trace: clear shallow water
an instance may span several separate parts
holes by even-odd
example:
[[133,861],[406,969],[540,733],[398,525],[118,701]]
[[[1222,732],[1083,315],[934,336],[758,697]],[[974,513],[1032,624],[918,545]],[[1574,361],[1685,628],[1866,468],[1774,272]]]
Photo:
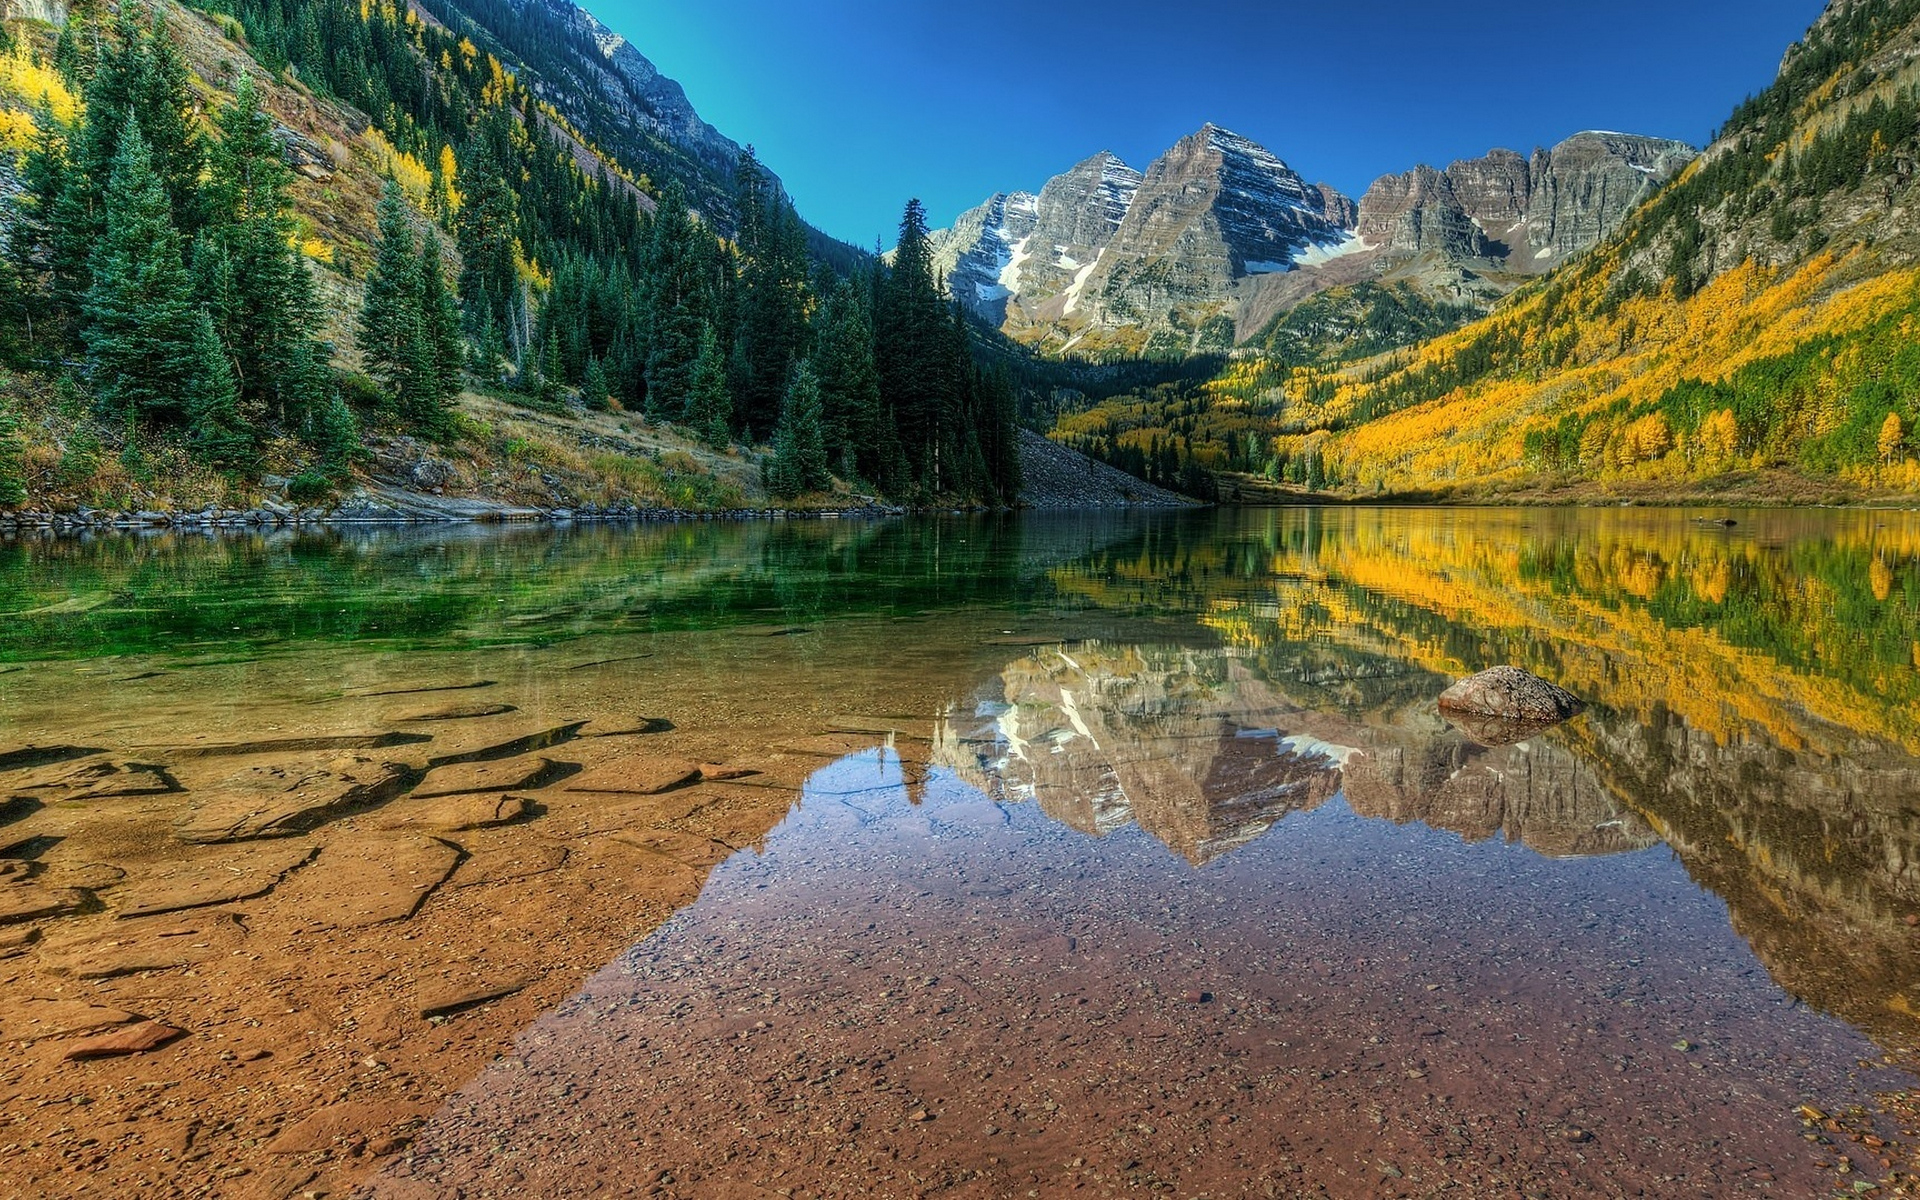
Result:
[[522,1037],[516,1054],[459,1094],[387,1178],[442,1194],[579,1194],[600,1188],[694,1196],[753,1195],[785,1186],[812,1195],[1006,1195],[1169,1190],[1181,1195],[1813,1195],[1824,1181],[1800,1136],[1796,1105],[1902,1081],[1896,1073],[1857,1071],[1860,1038],[1781,996],[1726,924],[1725,910],[1661,850],[1556,862],[1517,846],[1358,818],[1336,798],[1198,872],[1137,829],[1093,841],[1028,805],[999,806],[950,776],[910,791],[871,754],[823,770],[763,852],[738,855],[715,872],[702,899]]
[[[0,547],[0,744],[144,746],[420,726],[409,686],[480,683],[527,725],[658,716],[710,758],[805,742],[805,794],[791,819],[714,874],[701,900],[527,1034],[523,1063],[486,1074],[448,1108],[388,1180],[563,1191],[599,1177],[628,1190],[639,1162],[686,1196],[773,1185],[841,1195],[865,1179],[881,1194],[1118,1191],[1164,1183],[1180,1194],[1572,1194],[1809,1194],[1842,1151],[1876,1177],[1886,1172],[1861,1146],[1806,1142],[1797,1105],[1864,1112],[1845,1128],[1897,1135],[1908,1077],[1857,1064],[1910,1050],[1920,1009],[1920,713],[1920,520],[1903,513],[1741,513],[1730,531],[1671,512],[1335,510],[1113,518],[677,527],[619,531],[436,531],[218,543],[168,539]],[[1533,668],[1591,701],[1587,716],[1518,747],[1481,748],[1437,718],[1431,701],[1451,678],[1502,661]],[[64,855],[132,841],[165,858],[145,829],[94,821],[10,849],[56,871]],[[861,754],[862,728],[894,729],[895,776]],[[696,810],[666,824],[714,836]]]

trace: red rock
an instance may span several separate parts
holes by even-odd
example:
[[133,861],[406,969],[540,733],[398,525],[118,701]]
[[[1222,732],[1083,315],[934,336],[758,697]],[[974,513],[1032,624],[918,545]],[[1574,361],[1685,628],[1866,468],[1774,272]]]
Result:
[[120,1030],[75,1042],[65,1051],[64,1058],[70,1061],[79,1061],[144,1053],[160,1048],[185,1035],[185,1031],[158,1021],[146,1021]]

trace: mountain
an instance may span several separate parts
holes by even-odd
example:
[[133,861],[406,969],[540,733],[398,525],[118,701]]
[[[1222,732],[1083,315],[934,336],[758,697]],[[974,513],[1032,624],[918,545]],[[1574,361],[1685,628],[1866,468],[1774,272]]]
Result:
[[1242,283],[1261,275],[1285,272],[1304,261],[1336,254],[1353,244],[1354,203],[1325,185],[1310,185],[1268,149],[1210,124],[1179,142],[1151,165],[1110,246],[1060,313],[1070,335],[1068,347],[1079,341],[1125,346],[1137,331],[1148,335],[1137,348],[1153,354],[1224,348],[1232,343],[1232,319]]
[[1264,335],[1274,323],[1320,293],[1375,282],[1408,285],[1395,292],[1449,327],[1484,311],[1527,278],[1551,269],[1608,236],[1649,195],[1691,161],[1694,151],[1680,142],[1589,131],[1526,157],[1504,149],[1439,170],[1424,166],[1377,181],[1358,204],[1325,185],[1310,184],[1271,151],[1240,135],[1209,125],[1175,145],[1141,174],[1104,152],[1048,182],[1039,194],[1001,193],[936,235],[937,262],[955,297],[1020,341],[1057,353],[1171,355],[1226,350]]
[[[1835,0],[1786,54],[1774,84],[1738,105],[1708,148],[1661,184],[1685,152],[1678,145],[1586,134],[1524,164],[1509,154],[1386,180],[1363,200],[1356,233],[1383,244],[1318,267],[1261,279],[1274,315],[1249,348],[1209,379],[1109,392],[1091,404],[1065,405],[1052,436],[1152,479],[1214,477],[1214,494],[1271,503],[1318,497],[1609,499],[1829,502],[1920,495],[1920,16],[1920,0]],[[1512,291],[1482,316],[1482,282]],[[1315,293],[1314,273],[1347,272],[1344,284]],[[1458,286],[1451,299],[1430,284],[1451,277]]]
[[1617,231],[1634,211],[1696,158],[1695,149],[1678,141],[1588,130],[1526,157],[1502,148],[1440,170],[1424,165],[1376,180],[1360,201],[1356,251],[1338,262],[1314,266],[1250,298],[1241,316],[1241,340],[1295,363],[1324,363],[1366,357],[1448,331],[1485,312],[1516,287],[1575,258]]

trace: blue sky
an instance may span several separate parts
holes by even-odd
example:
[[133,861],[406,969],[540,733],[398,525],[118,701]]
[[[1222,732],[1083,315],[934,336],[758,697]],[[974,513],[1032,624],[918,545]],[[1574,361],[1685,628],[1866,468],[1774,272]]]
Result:
[[1616,0],[1598,5],[1549,0],[1362,0],[1346,3],[1095,0],[983,5],[887,0],[584,0],[584,4],[684,86],[701,115],[731,137],[755,145],[812,223],[855,244],[889,243],[906,198],[920,196],[937,226],[998,190],[1031,189],[1090,154],[1109,148],[1140,169],[1179,138],[1210,120],[1265,144],[1302,174],[1357,197],[1380,174],[1477,155],[1499,145],[1524,152],[1588,127],[1644,133],[1702,143],[1740,99],[1770,83],[1784,49],[1820,14],[1823,0]]

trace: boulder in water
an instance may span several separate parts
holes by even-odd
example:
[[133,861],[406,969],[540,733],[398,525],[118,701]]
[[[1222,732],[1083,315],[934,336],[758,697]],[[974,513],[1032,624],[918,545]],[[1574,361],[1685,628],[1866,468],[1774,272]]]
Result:
[[1439,698],[1439,706],[1444,713],[1544,726],[1566,720],[1584,711],[1585,703],[1559,687],[1516,667],[1499,666],[1455,683]]

